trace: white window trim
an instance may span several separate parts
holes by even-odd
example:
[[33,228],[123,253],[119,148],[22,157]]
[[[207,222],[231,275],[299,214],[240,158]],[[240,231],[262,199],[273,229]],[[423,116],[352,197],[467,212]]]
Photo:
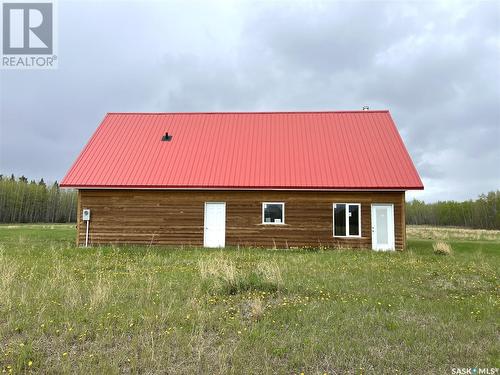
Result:
[[[262,202],[262,224],[269,225],[284,225],[285,223],[285,203],[283,202]],[[265,205],[268,205],[266,204],[271,204],[282,205],[282,221],[281,223],[269,222],[265,222],[265,218],[264,213],[265,209]]]
[[[333,237],[344,238],[361,238],[362,231],[361,224],[361,204],[359,203],[351,203],[337,202],[339,203],[334,203],[332,207],[333,219]],[[346,205],[345,215],[346,223],[346,235],[335,235],[335,206],[338,204],[342,204]],[[349,205],[358,206],[358,225],[359,231],[358,235],[350,235],[349,232],[349,217],[348,215],[349,211],[348,207]]]

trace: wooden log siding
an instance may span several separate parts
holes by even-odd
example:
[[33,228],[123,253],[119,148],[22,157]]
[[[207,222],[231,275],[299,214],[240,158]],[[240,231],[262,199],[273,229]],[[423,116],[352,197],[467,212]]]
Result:
[[[404,192],[334,192],[312,191],[200,191],[154,190],[79,190],[79,206],[77,244],[85,243],[85,226],[81,219],[82,208],[91,208],[90,235],[89,242],[93,245],[115,243],[166,245],[185,245],[202,246],[204,235],[204,202],[226,202],[226,246],[260,246],[284,248],[302,246],[311,246],[371,248],[371,203],[394,203],[396,249],[403,249],[405,245]],[[343,238],[333,237],[333,203],[361,203],[361,238]],[[262,224],[262,202],[285,202],[285,225],[270,225]]]

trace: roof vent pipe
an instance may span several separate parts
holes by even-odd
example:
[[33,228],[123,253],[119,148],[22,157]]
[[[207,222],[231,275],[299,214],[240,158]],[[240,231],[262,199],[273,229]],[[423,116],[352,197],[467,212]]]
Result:
[[362,110],[365,111],[369,110],[369,106],[364,106],[363,105]]
[[172,135],[169,135],[169,134],[167,131],[163,137],[162,136],[162,141],[171,141],[172,139]]

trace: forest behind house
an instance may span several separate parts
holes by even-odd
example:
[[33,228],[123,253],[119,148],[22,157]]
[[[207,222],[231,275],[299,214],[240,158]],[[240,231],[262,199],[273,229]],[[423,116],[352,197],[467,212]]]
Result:
[[[16,178],[13,174],[9,177],[0,174],[0,223],[62,223],[75,222],[77,213],[77,191],[70,189],[61,189],[57,181],[53,183],[48,184],[42,179],[38,181],[30,180],[23,176]],[[406,220],[408,224],[418,225],[449,226],[488,229],[500,229],[500,189],[486,194],[481,194],[477,199],[460,202],[454,201],[441,201],[433,203],[427,203],[415,199],[406,203]]]

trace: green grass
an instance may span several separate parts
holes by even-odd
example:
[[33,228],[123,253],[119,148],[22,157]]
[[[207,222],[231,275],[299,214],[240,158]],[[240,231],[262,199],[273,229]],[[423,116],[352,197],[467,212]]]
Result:
[[129,247],[76,248],[74,227],[66,225],[1,225],[0,233],[0,370],[16,373],[270,373],[338,374],[342,373],[450,373],[453,367],[499,367],[499,284],[500,242],[495,240],[448,239],[454,252],[449,256],[433,254],[432,240],[419,238],[416,230],[406,252],[380,253],[370,251],[229,249],[223,250]]

